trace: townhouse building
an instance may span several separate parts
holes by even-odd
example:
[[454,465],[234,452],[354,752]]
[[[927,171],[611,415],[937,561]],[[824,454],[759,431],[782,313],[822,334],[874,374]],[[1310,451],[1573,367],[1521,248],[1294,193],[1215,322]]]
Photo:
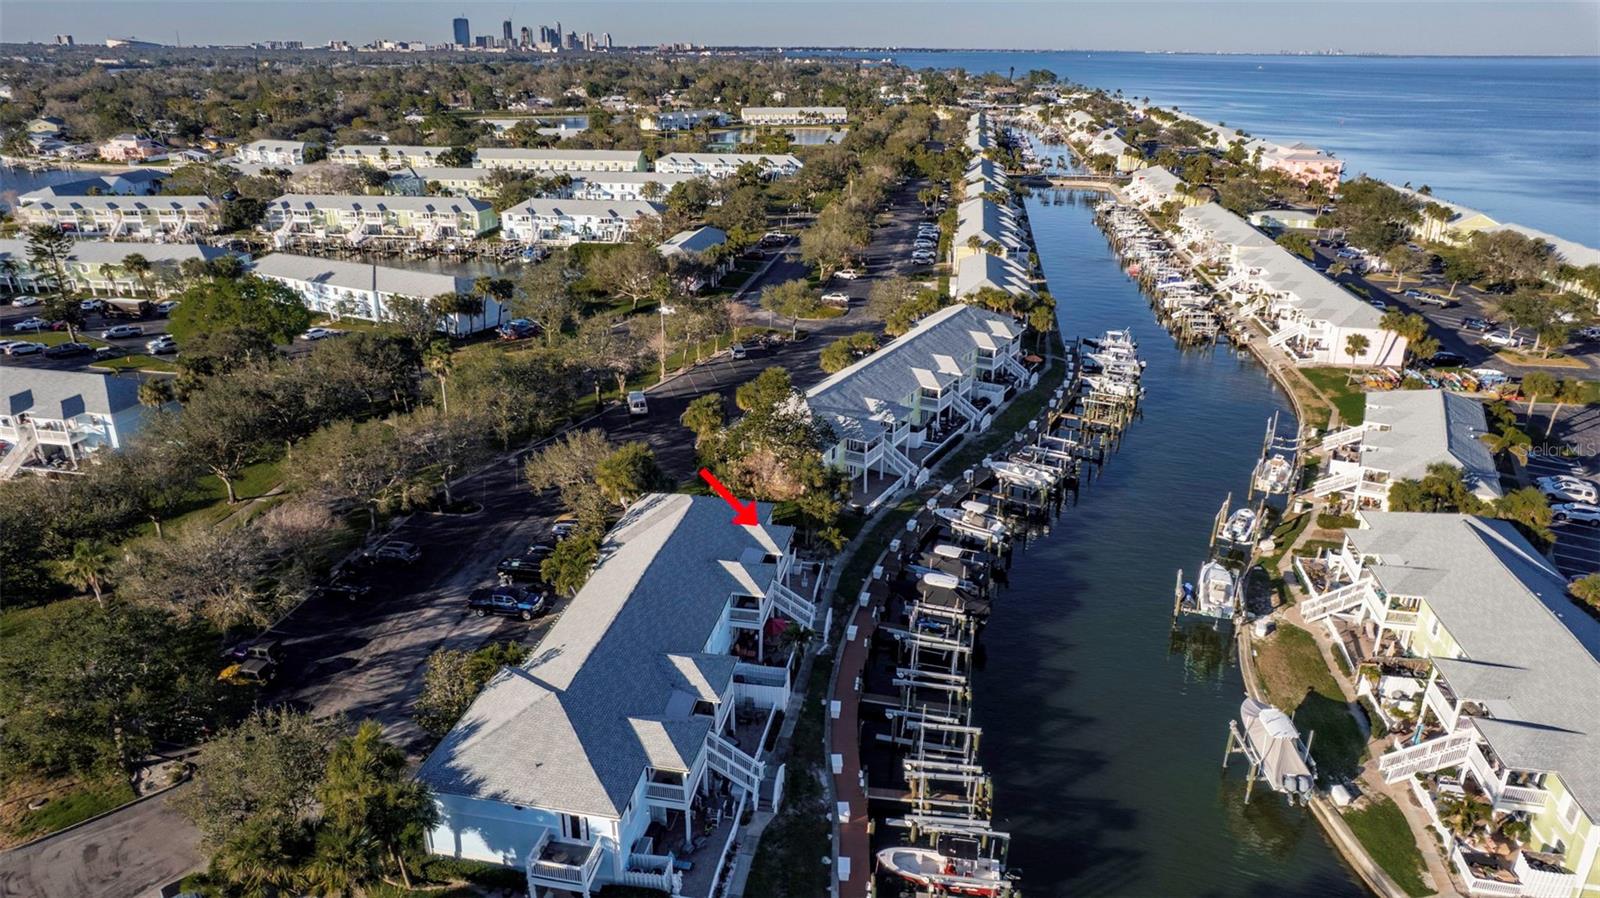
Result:
[[[229,250],[200,244],[164,243],[154,244],[81,240],[75,242],[62,268],[72,290],[98,296],[164,295],[176,287],[179,267],[188,260],[207,261],[227,255]],[[0,287],[11,293],[41,293],[55,291],[56,271],[50,266],[38,266],[30,259],[26,239],[0,239],[0,263],[10,262],[9,266],[0,269]],[[127,267],[127,258],[137,254],[150,263],[150,270],[141,276]]]
[[726,115],[718,109],[679,109],[677,110],[665,110],[641,115],[638,122],[640,130],[665,132],[691,130],[703,124],[713,126],[722,124],[726,119]]
[[957,264],[955,275],[952,281],[952,295],[959,300],[964,300],[982,290],[990,289],[997,290],[1021,297],[1034,295],[1035,291],[1031,271],[1024,263],[1014,258],[1009,258],[983,253],[964,255]]
[[636,500],[605,538],[603,552],[588,581],[522,665],[504,669],[493,678],[422,766],[417,776],[433,790],[440,820],[426,838],[434,854],[512,866],[524,872],[530,895],[591,894],[613,884],[692,898],[711,898],[731,860],[745,812],[773,808],[780,800],[784,779],[764,749],[792,692],[797,650],[777,636],[787,628],[825,629],[827,612],[818,602],[821,568],[795,558],[792,528],[771,523],[772,506],[760,503],[755,526],[730,526],[728,506],[715,497],[651,494]]
[[159,193],[161,186],[169,176],[167,172],[156,169],[143,168],[88,176],[81,179],[46,186],[19,195],[18,203],[51,198],[98,195],[135,196],[153,195]]
[[604,172],[584,173],[574,178],[570,191],[573,198],[610,201],[647,201],[658,202],[664,199],[674,186],[701,176],[688,173],[670,173],[657,170],[638,172]]
[[583,242],[617,243],[626,240],[646,218],[660,215],[660,206],[640,201],[615,201],[560,198],[533,198],[506,209],[501,216],[503,239],[530,244],[569,244]]
[[[1381,327],[1382,313],[1324,275],[1231,212],[1212,202],[1180,211],[1177,244],[1198,263],[1218,270],[1217,292],[1227,294],[1269,332],[1268,344],[1286,351],[1298,365],[1382,366],[1402,364],[1407,341]],[[1350,338],[1360,336],[1366,348],[1354,353],[1349,350],[1362,344]]]
[[297,240],[342,240],[353,246],[373,241],[396,241],[429,244],[451,239],[473,239],[494,228],[500,222],[491,205],[485,201],[464,197],[390,196],[286,194],[270,202],[261,228],[272,235],[278,248]]
[[248,164],[275,167],[291,167],[305,164],[308,143],[304,141],[262,139],[250,142],[239,147],[236,154],[237,161]]
[[754,126],[844,124],[848,122],[848,112],[845,106],[781,106],[779,107],[743,107],[740,112],[740,119],[743,124]]
[[977,110],[969,117],[966,132],[963,139],[963,145],[974,158],[985,156],[986,151],[996,144],[988,119],[987,113]]
[[207,196],[167,195],[144,197],[98,196],[35,197],[20,198],[14,212],[15,219],[24,226],[53,225],[77,236],[102,237],[142,240],[166,239],[214,233],[220,225],[220,206]]
[[963,183],[963,197],[968,199],[977,197],[987,193],[996,193],[1008,196],[1010,191],[1009,180],[1000,166],[991,160],[983,157],[978,157],[969,164]]
[[1493,457],[1482,438],[1491,431],[1481,401],[1457,393],[1436,389],[1432,390],[1402,390],[1368,393],[1363,423],[1324,435],[1319,449],[1327,454],[1321,477],[1314,483],[1312,491],[1317,498],[1332,497],[1344,508],[1388,510],[1390,489],[1396,481],[1422,479],[1431,465],[1442,463],[1462,469],[1464,484],[1476,496],[1489,502],[1503,495]]
[[148,410],[138,400],[139,379],[86,371],[56,370],[27,366],[8,366],[0,383],[0,439],[10,447],[0,459],[0,480],[10,479],[26,467],[76,470],[87,457],[98,451],[121,449],[142,427]]
[[[398,303],[412,305],[449,294],[477,295],[471,278],[417,270],[275,252],[253,262],[252,273],[290,288],[308,308],[333,320],[354,319],[380,323],[392,320]],[[482,297],[482,311],[445,313],[440,316],[439,331],[452,336],[464,336],[500,326],[509,317],[505,308],[491,297]]]
[[1087,139],[1084,145],[1083,152],[1086,157],[1104,156],[1112,159],[1112,171],[1117,174],[1127,174],[1148,164],[1141,153],[1124,142],[1118,135],[1115,129],[1108,129]]
[[837,441],[823,453],[827,463],[849,474],[855,503],[873,510],[900,490],[926,481],[925,463],[962,434],[986,430],[999,406],[1019,388],[1025,389],[1038,378],[1021,362],[1023,327],[1009,316],[959,303],[939,310],[881,349],[814,386],[805,393],[805,403],[813,415],[831,425]]
[[1186,190],[1187,186],[1180,178],[1164,167],[1151,165],[1140,168],[1132,172],[1128,184],[1122,188],[1123,198],[1144,210],[1159,209],[1167,203],[1175,200],[1187,205],[1194,205],[1199,201]]
[[[1386,782],[1407,784],[1425,814],[1466,894],[1502,898],[1578,898],[1600,891],[1600,697],[1592,685],[1600,681],[1600,623],[1572,606],[1559,571],[1508,522],[1459,514],[1360,512],[1361,526],[1344,531],[1343,544],[1315,559],[1297,559],[1296,568],[1310,595],[1297,606],[1306,621],[1326,625],[1358,673],[1357,692],[1391,725],[1376,767]],[[1449,809],[1464,801],[1480,806],[1489,823],[1463,833],[1445,824]]]
[[654,170],[659,173],[678,174],[716,179],[731,176],[746,164],[755,166],[762,176],[768,178],[780,178],[796,174],[802,167],[800,160],[792,154],[715,153],[697,153],[677,152],[663,155],[654,162]]
[[545,172],[611,172],[642,171],[646,169],[645,158],[641,150],[608,150],[481,148],[477,153],[474,165],[482,168]]
[[481,199],[490,199],[498,192],[493,182],[495,172],[489,169],[465,167],[407,167],[392,173],[386,188],[403,195],[427,195],[430,185],[437,185],[438,190],[444,194]]
[[710,226],[681,231],[661,243],[657,249],[684,289],[690,293],[696,293],[708,286],[715,286],[732,269],[735,260],[732,254],[725,251],[728,244],[728,235],[720,229]]
[[447,146],[402,145],[388,144],[357,145],[353,144],[335,147],[329,150],[327,159],[331,162],[349,165],[364,165],[384,170],[411,167],[442,167],[439,156],[453,149]]
[[1031,250],[1027,229],[1016,210],[1011,205],[996,203],[984,196],[963,201],[957,208],[957,221],[951,245],[952,260],[958,264],[967,256],[985,253],[1002,257],[1026,257]]

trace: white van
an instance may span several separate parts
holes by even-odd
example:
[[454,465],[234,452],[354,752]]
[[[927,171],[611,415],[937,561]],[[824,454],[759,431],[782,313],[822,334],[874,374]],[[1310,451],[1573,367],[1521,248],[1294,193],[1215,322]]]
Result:
[[632,391],[627,394],[627,403],[630,416],[643,416],[648,415],[648,408],[646,394],[641,391]]

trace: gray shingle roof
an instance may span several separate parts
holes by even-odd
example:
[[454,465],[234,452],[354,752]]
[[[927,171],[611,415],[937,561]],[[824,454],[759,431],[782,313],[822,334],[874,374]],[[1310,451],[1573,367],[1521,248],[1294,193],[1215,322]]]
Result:
[[[138,253],[154,264],[177,263],[190,259],[208,260],[230,254],[226,249],[198,244],[169,243],[165,244],[81,240],[75,242],[67,261],[96,265],[109,263],[118,265],[129,255]],[[27,241],[22,239],[0,239],[0,259],[9,258],[21,264],[28,263]]]
[[631,221],[638,218],[658,214],[661,207],[645,201],[583,199],[565,198],[531,198],[506,209],[502,214],[502,218],[512,218],[524,215],[543,217],[571,217],[590,216]]
[[139,379],[130,377],[121,377],[89,372],[56,370],[18,366],[5,366],[0,395],[4,396],[3,413],[10,415],[26,413],[45,419],[60,420],[70,419],[83,414],[112,415],[139,407],[138,395]]
[[384,294],[426,298],[454,292],[471,293],[473,279],[431,272],[283,253],[274,253],[256,260],[253,265],[253,272],[259,276],[282,278],[363,291],[375,289]]
[[664,255],[677,253],[698,254],[727,243],[727,234],[720,229],[710,226],[704,226],[699,228],[679,232],[662,243],[658,249]]
[[620,818],[645,767],[686,771],[702,746],[713,720],[692,714],[694,702],[727,688],[735,660],[703,653],[731,595],[763,592],[777,570],[762,558],[786,550],[793,528],[770,524],[772,506],[760,505],[761,528],[734,527],[728,507],[718,498],[654,494],[639,499],[607,537],[600,562],[581,591],[522,666],[499,672],[424,764],[418,775],[437,792],[602,817]]
[[493,209],[491,204],[482,200],[460,197],[412,196],[384,195],[385,196],[285,194],[269,202],[269,208],[284,211],[298,210],[385,211],[431,212],[438,214],[476,214]]
[[208,196],[198,195],[122,196],[116,195],[86,196],[74,196],[41,198],[24,204],[23,209],[32,208],[54,210],[64,210],[121,211],[125,213],[191,211],[211,210],[217,206]]
[[1399,390],[1368,394],[1366,422],[1388,426],[1388,430],[1370,430],[1362,437],[1362,464],[1389,472],[1392,478],[1420,479],[1432,463],[1443,462],[1463,468],[1468,486],[1485,499],[1500,496],[1501,490],[1492,455],[1480,437],[1489,431],[1482,404],[1475,399],[1442,390]]
[[1498,756],[1511,768],[1558,773],[1591,820],[1600,821],[1600,689],[1600,624],[1567,599],[1562,575],[1506,522],[1453,514],[1362,512],[1366,528],[1347,531],[1360,554],[1379,557],[1371,570],[1388,593],[1421,596],[1462,650],[1462,659],[1434,659],[1441,673],[1461,697],[1484,703],[1492,717],[1473,721]]
[[954,294],[959,299],[986,287],[1000,290],[1020,296],[1033,293],[1027,268],[1015,260],[991,255],[986,252],[963,257],[957,267]]

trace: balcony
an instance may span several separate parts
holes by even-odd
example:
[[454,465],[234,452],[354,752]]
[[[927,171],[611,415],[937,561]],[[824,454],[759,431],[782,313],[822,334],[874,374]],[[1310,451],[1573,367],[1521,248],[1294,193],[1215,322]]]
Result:
[[592,887],[604,855],[604,846],[598,841],[590,843],[573,842],[554,838],[550,830],[546,829],[535,844],[527,866],[527,875],[531,892],[534,886],[575,889],[586,892]]
[[1472,851],[1465,851],[1459,842],[1451,851],[1451,860],[1468,893],[1476,898],[1518,898],[1522,893],[1522,885],[1514,870],[1503,866],[1498,858]]

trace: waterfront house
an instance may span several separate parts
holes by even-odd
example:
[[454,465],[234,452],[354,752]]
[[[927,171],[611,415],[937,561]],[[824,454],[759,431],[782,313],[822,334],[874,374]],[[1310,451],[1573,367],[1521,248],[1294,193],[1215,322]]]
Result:
[[247,164],[274,167],[289,167],[305,164],[305,155],[309,144],[304,141],[262,139],[245,144],[238,148],[236,155],[238,161]]
[[120,134],[106,141],[99,146],[99,154],[101,158],[111,161],[122,162],[142,162],[163,158],[166,154],[166,149],[153,140],[130,134]]
[[680,174],[717,179],[733,175],[744,165],[753,165],[765,178],[778,178],[796,174],[803,166],[798,158],[791,154],[717,153],[696,153],[678,152],[665,154],[654,162],[654,170],[659,173]]
[[[148,290],[155,295],[165,295],[179,283],[178,271],[183,262],[190,260],[207,261],[230,254],[226,249],[191,243],[146,243],[81,240],[75,242],[62,268],[73,290],[97,296],[138,296]],[[0,239],[0,261],[9,261],[15,269],[9,273],[0,272],[0,287],[12,293],[40,293],[53,291],[56,273],[51,266],[36,267],[28,255],[27,241],[23,239]],[[142,256],[152,267],[143,279],[124,267],[127,257],[135,254]]]
[[821,567],[795,559],[792,528],[771,523],[772,506],[759,504],[757,526],[733,526],[729,507],[716,497],[652,494],[637,499],[607,535],[589,579],[523,663],[495,675],[417,773],[434,794],[440,820],[426,838],[434,854],[516,867],[526,875],[529,895],[592,895],[609,885],[658,890],[687,898],[711,898],[733,858],[745,813],[769,809],[781,800],[782,770],[766,752],[793,690],[796,650],[780,635],[791,625],[826,633],[826,609],[818,601]]
[[408,167],[440,167],[439,155],[453,149],[447,146],[373,144],[369,145],[347,145],[335,147],[329,151],[327,159],[331,162],[349,165],[364,165],[384,170]]
[[498,191],[492,182],[495,172],[489,169],[465,167],[406,167],[393,172],[385,187],[392,193],[417,196],[428,195],[429,185],[437,185],[437,192],[447,195],[484,199],[492,198]]
[[[472,278],[424,271],[274,252],[255,261],[252,273],[290,288],[309,309],[337,321],[348,318],[380,323],[393,319],[396,299],[409,304],[448,294],[476,294]],[[500,326],[508,316],[506,309],[493,298],[483,297],[483,311],[475,313],[452,312],[441,316],[439,331],[458,338]]]
[[708,286],[716,286],[734,265],[733,254],[726,252],[728,240],[727,234],[719,228],[703,226],[677,233],[659,245],[658,251],[669,264],[669,269],[674,270],[681,286],[689,293],[696,293]]
[[1021,256],[1025,258],[1030,249],[1025,226],[1014,208],[994,202],[985,196],[963,201],[957,208],[957,222],[951,245],[952,260],[958,263],[968,255],[987,253],[1004,257]]
[[631,172],[606,172],[584,173],[574,178],[570,191],[573,198],[612,201],[662,201],[676,184],[693,180],[699,176],[687,173],[668,173],[660,171]]
[[739,113],[742,124],[754,126],[844,124],[848,121],[848,113],[846,107],[838,106],[785,106],[781,107],[743,107]]
[[824,452],[826,462],[848,473],[856,502],[872,510],[905,486],[922,484],[927,478],[926,464],[964,433],[986,430],[999,406],[1018,389],[1030,385],[1036,378],[1021,361],[1023,327],[1009,316],[959,303],[929,315],[904,335],[806,391],[805,402],[812,414],[832,427],[836,441]]
[[963,184],[963,197],[968,199],[980,196],[986,193],[999,194],[1009,200],[1010,194],[1009,179],[998,164],[985,157],[977,157],[969,164]]
[[1189,193],[1185,183],[1165,167],[1151,165],[1140,168],[1133,172],[1127,185],[1122,191],[1125,199],[1134,205],[1147,210],[1158,209],[1173,200],[1191,206],[1199,201]]
[[[1324,275],[1231,212],[1212,202],[1184,209],[1179,216],[1177,243],[1196,263],[1213,271],[1218,292],[1233,296],[1233,301],[1269,332],[1268,344],[1287,352],[1298,365],[1398,366],[1404,358],[1406,341],[1381,328],[1382,312]],[[1352,335],[1366,338],[1368,348],[1353,356],[1348,351]]]
[[[1361,512],[1359,527],[1346,530],[1341,546],[1317,559],[1297,559],[1296,568],[1310,595],[1296,606],[1306,621],[1326,625],[1351,664],[1362,671],[1355,686],[1375,713],[1392,723],[1376,768],[1389,783],[1406,783],[1443,844],[1447,860],[1468,895],[1581,898],[1600,889],[1600,698],[1600,623],[1573,606],[1560,573],[1507,522],[1454,514]],[[1445,825],[1446,809],[1462,799],[1482,806],[1489,823],[1462,836]],[[1509,820],[1521,821],[1522,832],[1501,827]]]
[[506,240],[534,244],[569,244],[581,242],[617,243],[626,240],[639,226],[645,218],[659,215],[660,207],[647,202],[590,200],[559,198],[533,198],[506,209],[502,214],[502,235]]
[[665,132],[691,130],[703,124],[714,126],[722,123],[726,117],[720,110],[710,109],[682,109],[678,110],[666,110],[640,115],[638,124],[641,131],[660,131]]
[[1337,497],[1343,506],[1355,509],[1388,509],[1390,487],[1398,480],[1421,479],[1432,464],[1444,463],[1461,469],[1466,487],[1479,498],[1490,502],[1503,494],[1491,452],[1481,438],[1490,431],[1481,401],[1449,391],[1436,390],[1401,390],[1367,393],[1364,422],[1323,436],[1320,448],[1327,453],[1322,476],[1312,487],[1315,497]]
[[403,241],[427,245],[450,239],[473,239],[494,228],[499,222],[490,203],[466,197],[435,197],[287,194],[269,202],[262,229],[271,234],[279,248],[294,240],[338,240],[353,246],[375,240]]
[[639,150],[609,150],[481,148],[476,155],[475,166],[485,168],[540,172],[605,172],[642,171],[646,168],[644,154]]
[[30,199],[20,198],[13,216],[24,226],[55,225],[79,237],[106,237],[145,240],[164,239],[214,233],[220,224],[220,206],[204,195],[167,195],[144,197],[100,196],[39,197]]
[[1302,143],[1284,146],[1264,141],[1256,141],[1246,147],[1253,153],[1256,146],[1261,147],[1260,168],[1268,170],[1275,170],[1302,184],[1320,183],[1330,196],[1338,191],[1343,171],[1343,162],[1318,148]]
[[983,253],[963,255],[957,264],[952,286],[952,296],[961,301],[982,290],[989,289],[1002,291],[1017,296],[1031,296],[1035,293],[1030,270],[1020,260]]
[[127,196],[157,194],[168,176],[167,172],[155,169],[129,169],[129,170],[88,176],[84,178],[45,186],[19,195],[18,202],[23,203],[41,199],[75,196],[108,195]]
[[148,410],[138,400],[139,379],[87,371],[59,370],[27,366],[7,366],[0,387],[0,439],[10,447],[0,459],[0,480],[9,479],[25,467],[37,466],[49,470],[76,470],[86,457],[100,450],[120,450],[141,428]]
[[1126,174],[1147,165],[1143,155],[1125,143],[1118,135],[1115,129],[1109,129],[1085,141],[1083,152],[1086,158],[1100,156],[1109,157],[1112,161],[1111,165],[1112,173],[1119,174]]

